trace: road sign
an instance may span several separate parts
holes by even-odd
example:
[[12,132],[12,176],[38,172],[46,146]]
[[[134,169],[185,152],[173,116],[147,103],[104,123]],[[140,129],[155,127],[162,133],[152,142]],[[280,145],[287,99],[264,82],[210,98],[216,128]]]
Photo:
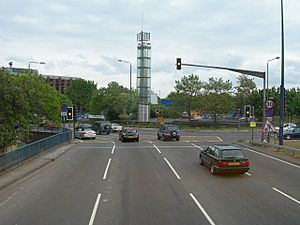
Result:
[[277,132],[276,129],[272,123],[268,120],[266,120],[264,125],[263,127],[263,131],[261,132],[266,133],[275,133]]
[[274,107],[274,104],[272,100],[268,100],[268,102],[267,100],[265,104],[268,109],[270,109]]
[[256,126],[256,122],[250,122],[250,128],[255,128]]

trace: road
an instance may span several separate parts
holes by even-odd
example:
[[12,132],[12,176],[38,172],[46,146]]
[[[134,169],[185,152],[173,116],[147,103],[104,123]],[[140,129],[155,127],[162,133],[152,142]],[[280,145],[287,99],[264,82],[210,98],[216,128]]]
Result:
[[98,224],[113,225],[194,225],[198,224],[209,225],[252,225],[256,224],[275,225],[298,225],[300,220],[300,166],[271,158],[249,149],[244,149],[251,162],[251,168],[248,174],[240,175],[211,175],[209,169],[199,165],[198,157],[200,149],[215,143],[228,143],[242,137],[249,137],[249,132],[212,131],[198,132],[183,132],[180,142],[173,141],[165,142],[156,140],[155,130],[142,130],[140,143],[129,142],[123,143],[117,140],[117,134],[106,136],[97,136],[97,140],[85,140],[79,143],[60,158],[37,172],[0,192],[0,225],[94,225]]

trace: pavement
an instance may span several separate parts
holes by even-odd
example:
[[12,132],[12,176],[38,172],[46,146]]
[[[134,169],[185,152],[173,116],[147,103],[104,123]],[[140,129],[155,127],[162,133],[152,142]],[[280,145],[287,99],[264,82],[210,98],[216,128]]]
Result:
[[72,148],[76,143],[77,142],[73,142],[72,144],[68,143],[60,145],[50,149],[49,150],[38,155],[29,160],[26,161],[19,165],[13,167],[7,170],[0,173],[0,191],[13,184],[20,181],[35,172],[41,169],[48,164],[56,160],[57,159]]

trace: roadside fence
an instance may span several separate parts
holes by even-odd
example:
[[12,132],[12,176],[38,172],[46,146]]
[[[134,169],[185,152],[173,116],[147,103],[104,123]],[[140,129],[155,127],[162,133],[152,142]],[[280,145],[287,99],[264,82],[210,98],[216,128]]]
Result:
[[29,159],[47,150],[65,142],[67,142],[71,141],[72,136],[71,131],[65,129],[64,132],[60,133],[44,139],[22,146],[19,148],[15,150],[8,152],[0,154],[0,172],[4,171]]

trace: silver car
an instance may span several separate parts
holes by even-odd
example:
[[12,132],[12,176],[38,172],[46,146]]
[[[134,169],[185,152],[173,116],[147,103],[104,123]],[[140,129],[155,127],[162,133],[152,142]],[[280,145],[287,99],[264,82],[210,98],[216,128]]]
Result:
[[90,128],[86,127],[79,127],[75,129],[75,138],[83,139],[85,138],[96,139],[96,132]]

